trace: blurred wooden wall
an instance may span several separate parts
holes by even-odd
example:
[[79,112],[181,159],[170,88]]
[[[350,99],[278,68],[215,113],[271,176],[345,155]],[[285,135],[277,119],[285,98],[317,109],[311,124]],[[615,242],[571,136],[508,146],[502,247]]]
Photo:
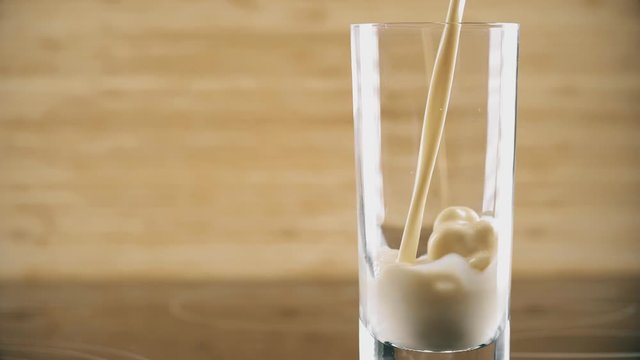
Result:
[[[356,250],[349,35],[348,23],[387,21],[439,21],[445,16],[446,0],[365,1],[233,0],[143,1],[93,0],[0,0],[0,279],[115,278],[241,278],[356,277]],[[467,21],[513,21],[522,23],[514,270],[516,275],[607,272],[640,273],[640,1],[571,0],[469,0]]]

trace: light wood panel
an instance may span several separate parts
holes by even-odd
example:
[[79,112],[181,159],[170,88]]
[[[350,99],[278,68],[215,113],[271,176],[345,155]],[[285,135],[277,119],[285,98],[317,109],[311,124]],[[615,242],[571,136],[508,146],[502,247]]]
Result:
[[[379,21],[434,21],[443,17],[447,1],[199,1],[44,1],[0,0],[0,277],[17,279],[198,277],[241,278],[353,277],[356,273],[349,23]],[[519,274],[603,272],[639,272],[640,141],[640,5],[638,1],[493,1],[468,2],[467,20],[515,21],[522,23],[514,271]]]

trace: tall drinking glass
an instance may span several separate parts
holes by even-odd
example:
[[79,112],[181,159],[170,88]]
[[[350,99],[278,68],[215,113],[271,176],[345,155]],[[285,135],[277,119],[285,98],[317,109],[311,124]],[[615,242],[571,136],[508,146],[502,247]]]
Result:
[[[351,32],[358,222],[360,311],[360,359],[509,359],[509,305],[511,269],[517,66],[518,58],[518,25],[502,23],[460,23],[458,54],[445,125],[428,194],[416,262],[398,263],[397,255],[412,195],[428,90],[441,36],[447,24],[437,23],[352,24]],[[456,213],[467,220],[454,219],[449,228],[460,227],[452,236],[444,255],[436,259],[429,252],[440,221]],[[482,231],[492,232],[493,245],[488,245],[477,234]]]

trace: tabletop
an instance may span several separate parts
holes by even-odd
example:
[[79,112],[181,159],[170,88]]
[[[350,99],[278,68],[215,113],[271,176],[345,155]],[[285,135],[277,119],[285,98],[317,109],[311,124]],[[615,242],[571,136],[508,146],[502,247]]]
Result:
[[[67,283],[45,284],[4,283],[0,287],[0,360],[46,359],[111,359],[115,360],[214,359],[357,359],[357,283],[353,281],[309,281],[296,282],[102,283]],[[613,278],[537,279],[515,279],[512,292],[512,359],[585,358],[640,358],[640,280],[631,278]]]

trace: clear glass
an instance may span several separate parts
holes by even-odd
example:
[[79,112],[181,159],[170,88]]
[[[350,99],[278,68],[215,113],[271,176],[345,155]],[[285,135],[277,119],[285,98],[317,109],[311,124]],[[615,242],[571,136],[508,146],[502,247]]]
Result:
[[[356,24],[351,29],[353,91],[358,219],[360,311],[360,359],[405,359],[468,358],[469,352],[476,351],[475,359],[507,359],[509,355],[509,303],[511,267],[518,46],[518,25],[501,23],[461,23],[458,54],[448,111],[423,220],[418,256],[425,256],[436,215],[449,206],[464,206],[472,209],[483,218],[491,219],[497,241],[491,264],[482,270],[461,267],[458,272],[443,267],[436,282],[433,277],[397,277],[392,285],[384,284],[384,259],[389,250],[399,248],[413,188],[427,93],[440,39],[446,23],[392,23],[388,24]],[[424,287],[435,287],[433,293]]]

